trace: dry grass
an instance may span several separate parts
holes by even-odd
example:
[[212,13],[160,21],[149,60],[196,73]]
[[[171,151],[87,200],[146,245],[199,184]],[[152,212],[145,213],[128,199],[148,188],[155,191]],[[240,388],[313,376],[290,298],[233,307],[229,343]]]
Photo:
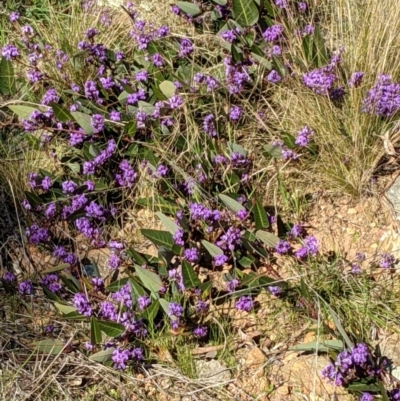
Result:
[[[319,147],[319,156],[304,167],[306,182],[317,181],[317,186],[328,191],[347,193],[357,197],[363,194],[379,161],[384,154],[382,137],[386,132],[395,146],[399,140],[399,135],[391,128],[390,121],[383,122],[378,118],[361,113],[361,104],[366,92],[374,83],[377,76],[382,73],[391,75],[395,81],[400,79],[400,72],[398,68],[400,60],[400,38],[396,33],[400,28],[400,3],[388,0],[378,1],[372,0],[362,1],[341,0],[337,1],[326,1],[318,5],[324,35],[329,49],[337,49],[343,45],[345,50],[342,57],[339,81],[344,87],[352,72],[363,71],[365,76],[362,86],[356,89],[346,89],[347,95],[344,104],[339,108],[326,98],[316,96],[300,84],[291,86],[281,86],[273,94],[272,101],[279,105],[278,113],[271,116],[276,129],[294,134],[306,124],[316,131],[316,142]],[[293,45],[293,52],[298,56],[302,56],[296,49]],[[303,73],[297,69],[296,74]]]

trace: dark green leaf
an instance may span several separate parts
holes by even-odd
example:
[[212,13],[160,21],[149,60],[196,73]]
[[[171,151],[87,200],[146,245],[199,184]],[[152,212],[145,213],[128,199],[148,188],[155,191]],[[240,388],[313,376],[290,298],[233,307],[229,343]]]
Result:
[[45,274],[52,273],[64,270],[70,267],[70,264],[66,263],[64,263],[46,270],[41,273]]
[[139,283],[134,280],[135,279],[130,278],[129,282],[131,289],[131,294],[138,296],[142,296],[147,295],[146,292]]
[[97,322],[98,326],[102,332],[103,332],[108,336],[113,338],[117,337],[123,333],[125,329],[124,330],[124,326],[120,324],[115,322],[98,320]]
[[254,204],[252,211],[254,217],[255,225],[257,230],[263,229],[269,227],[269,223],[267,214],[261,202],[257,199],[255,203]]
[[256,5],[253,0],[232,0],[232,9],[233,15],[235,19],[240,25],[244,27],[253,25],[257,23],[259,18],[259,13]]
[[146,265],[148,262],[146,258],[145,258],[138,252],[134,249],[133,248],[129,248],[126,252],[126,254],[134,260],[137,264],[142,265]]
[[150,229],[141,229],[141,234],[143,235],[151,241],[156,245],[161,246],[166,246],[164,247],[171,250],[174,245],[174,241],[171,233],[167,231],[163,231]]
[[380,388],[377,383],[375,379],[371,378],[372,379],[368,381],[354,382],[348,385],[348,389],[353,391],[368,392],[380,392]]
[[249,255],[250,256],[245,256],[243,257],[238,261],[240,265],[246,268],[251,266],[255,261],[255,258],[253,256]]
[[102,339],[102,335],[101,332],[97,319],[93,316],[91,318],[91,327],[90,332],[91,338],[91,342],[93,345],[101,343]]
[[186,289],[189,289],[197,287],[202,284],[201,283],[194,270],[192,266],[188,261],[184,260],[182,262],[182,273],[183,283]]
[[148,320],[149,324],[153,324],[155,318],[158,312],[160,304],[157,300],[155,301],[153,301],[143,312],[143,317]]
[[130,277],[126,277],[119,280],[115,281],[109,285],[106,289],[111,292],[115,292],[119,290],[128,282],[129,278]]
[[11,60],[6,60],[3,56],[0,62],[0,92],[4,95],[13,95],[16,93],[16,89],[15,76],[13,66]]
[[55,116],[59,121],[64,122],[72,121],[73,119],[73,117],[69,110],[53,102],[49,104],[52,108]]

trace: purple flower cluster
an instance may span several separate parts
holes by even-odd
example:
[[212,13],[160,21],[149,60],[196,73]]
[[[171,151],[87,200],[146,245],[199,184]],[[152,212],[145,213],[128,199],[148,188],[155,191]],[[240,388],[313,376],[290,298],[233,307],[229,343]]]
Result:
[[137,175],[133,168],[129,162],[129,161],[125,159],[120,162],[119,166],[120,172],[115,175],[116,180],[119,186],[132,187],[133,183],[134,183],[137,176]]
[[360,86],[364,76],[364,72],[354,72],[348,81],[348,86],[356,88]]
[[47,274],[42,280],[42,284],[48,288],[48,289],[54,293],[58,292],[62,289],[62,285],[58,282],[59,279],[57,275],[55,274]]
[[26,235],[29,239],[32,244],[37,245],[40,243],[46,242],[50,240],[50,233],[48,229],[43,227],[41,229],[37,224],[33,224],[33,225],[26,229]]
[[313,236],[309,235],[310,236],[305,237],[303,242],[303,246],[300,248],[295,252],[295,256],[300,259],[304,258],[310,255],[315,256],[317,255],[319,248],[319,243],[317,239]]
[[362,111],[367,113],[385,117],[390,117],[400,109],[400,84],[392,81],[391,76],[383,74],[378,76],[377,83],[368,91],[366,96],[363,100]]
[[88,317],[92,315],[92,309],[87,298],[85,294],[81,293],[76,293],[74,296],[72,301],[75,308],[77,309],[78,313]]
[[382,268],[386,269],[393,268],[396,262],[396,258],[391,254],[382,254],[379,262],[379,266]]
[[310,128],[306,126],[305,126],[298,132],[295,140],[295,144],[301,147],[303,147],[307,146],[310,140],[310,137],[314,135],[314,131]]
[[303,74],[302,79],[304,85],[313,90],[314,93],[321,95],[328,95],[336,79],[336,75],[332,71],[331,65],[327,67],[319,68]]
[[136,348],[130,350],[126,349],[122,350],[122,349],[117,348],[113,351],[111,359],[113,363],[114,368],[120,370],[124,370],[127,368],[128,364],[131,360],[138,362],[144,360],[144,355],[142,349]]
[[283,26],[278,24],[277,25],[273,25],[270,27],[269,27],[264,31],[263,36],[264,40],[268,42],[273,42],[278,40],[281,39],[283,32]]
[[356,370],[363,370],[370,375],[374,374],[373,370],[369,363],[370,354],[368,348],[363,342],[355,346],[351,351],[345,350],[338,355],[335,363],[331,363],[324,368],[321,372],[321,376],[327,379],[336,386],[342,386],[348,383]]
[[226,233],[222,235],[216,243],[217,246],[224,250],[234,251],[235,247],[240,243],[241,235],[241,230],[235,227],[230,227],[226,232]]
[[34,293],[34,289],[30,280],[29,280],[21,282],[18,286],[18,290],[21,296],[22,295],[30,295]]
[[237,310],[249,312],[254,307],[254,303],[251,297],[252,296],[243,296],[239,298],[239,300],[235,303],[235,307]]
[[234,63],[230,56],[225,58],[223,62],[225,70],[225,74],[226,84],[228,90],[230,94],[237,94],[243,91],[245,83],[246,83],[251,81],[250,75],[247,68],[247,65],[243,63]]
[[214,117],[213,114],[209,114],[204,118],[203,123],[203,129],[205,133],[211,137],[215,137],[217,136],[217,132],[214,121]]

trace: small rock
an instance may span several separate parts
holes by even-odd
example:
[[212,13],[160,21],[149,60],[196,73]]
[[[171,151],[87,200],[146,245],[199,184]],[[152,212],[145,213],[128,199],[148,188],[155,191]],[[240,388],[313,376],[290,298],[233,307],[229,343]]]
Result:
[[230,380],[231,376],[231,371],[219,362],[220,361],[214,360],[207,361],[203,360],[196,360],[194,361],[197,373],[199,378],[207,378],[211,377],[217,382],[222,382]]
[[349,235],[353,235],[357,232],[356,231],[354,228],[350,227],[349,227],[346,229],[346,233]]
[[256,373],[262,373],[260,374],[257,375],[262,377],[263,371],[262,367],[266,361],[266,358],[265,354],[257,347],[253,347],[248,353],[245,358],[245,366],[251,370],[260,371]]
[[356,209],[355,208],[352,208],[348,209],[347,213],[350,215],[353,215],[358,213]]

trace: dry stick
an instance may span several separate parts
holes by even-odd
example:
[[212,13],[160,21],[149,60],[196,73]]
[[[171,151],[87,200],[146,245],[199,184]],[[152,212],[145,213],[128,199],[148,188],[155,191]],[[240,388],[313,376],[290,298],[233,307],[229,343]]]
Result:
[[18,223],[19,230],[21,238],[22,248],[22,252],[25,259],[28,267],[32,266],[36,273],[38,274],[38,272],[36,268],[31,262],[28,257],[25,250],[24,238],[22,232],[22,230],[17,207],[16,200],[12,185],[10,181],[10,179],[8,179],[8,181],[12,195],[17,219]]

